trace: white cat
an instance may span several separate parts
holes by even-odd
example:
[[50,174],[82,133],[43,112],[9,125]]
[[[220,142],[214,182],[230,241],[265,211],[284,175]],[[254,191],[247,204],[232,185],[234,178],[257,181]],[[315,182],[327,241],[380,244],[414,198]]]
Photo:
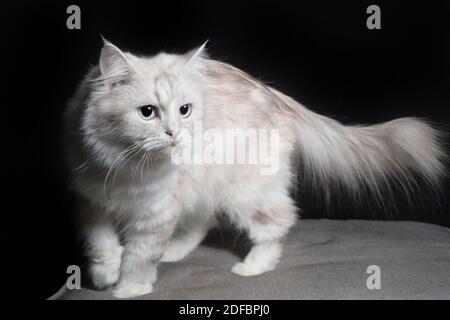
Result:
[[[439,188],[439,179],[442,174],[444,153],[440,145],[438,132],[421,120],[404,118],[373,126],[345,126],[333,120],[310,111],[292,99],[232,66],[206,57],[203,46],[186,54],[161,54],[146,58],[123,52],[105,40],[98,66],[94,67],[80,86],[66,114],[68,133],[66,143],[69,162],[73,171],[73,186],[80,197],[80,221],[86,242],[92,280],[97,289],[111,287],[115,297],[131,297],[150,293],[156,278],[156,268],[159,261],[177,261],[193,251],[216,221],[215,214],[223,211],[239,229],[246,230],[254,245],[243,261],[233,267],[232,272],[245,276],[256,275],[273,269],[280,259],[283,240],[296,220],[296,206],[288,193],[299,170],[315,186],[332,193],[339,186],[345,186],[358,200],[358,193],[363,189],[382,202],[383,191],[398,183],[406,189],[414,180],[412,173],[417,173],[433,187]],[[203,130],[258,129],[278,129],[277,153],[279,163],[276,173],[261,175],[261,164],[207,164],[173,163],[172,154],[176,148],[191,145],[195,122],[201,122]]]

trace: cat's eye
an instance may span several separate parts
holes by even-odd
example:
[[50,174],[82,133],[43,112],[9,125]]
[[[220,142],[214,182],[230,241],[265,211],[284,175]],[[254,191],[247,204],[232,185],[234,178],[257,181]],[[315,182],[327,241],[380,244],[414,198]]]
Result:
[[149,120],[153,119],[156,115],[156,107],[152,105],[145,105],[147,106],[142,106],[138,108],[138,111],[141,118],[145,120]]
[[192,105],[190,104],[183,104],[179,109],[180,115],[184,118],[185,118],[189,117],[192,111]]

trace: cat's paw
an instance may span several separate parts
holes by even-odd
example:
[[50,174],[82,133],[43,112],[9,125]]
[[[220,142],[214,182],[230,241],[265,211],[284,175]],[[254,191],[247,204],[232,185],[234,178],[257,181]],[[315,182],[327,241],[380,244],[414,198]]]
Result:
[[119,281],[119,282],[111,291],[113,296],[117,298],[131,298],[151,293],[153,291],[153,287],[152,284],[141,284],[128,281]]
[[119,246],[109,251],[107,258],[93,260],[89,268],[89,274],[91,278],[93,284],[97,289],[102,290],[110,286],[115,284],[118,280],[120,273],[121,256],[123,251],[123,247]]
[[235,264],[232,269],[231,271],[236,274],[242,276],[253,276],[261,274],[274,269],[274,267],[272,266],[266,266],[255,264],[251,264],[243,262],[238,262],[240,263]]
[[93,284],[97,289],[102,290],[116,283],[118,280],[120,272],[120,259],[119,262],[107,263],[94,263],[90,266],[89,273]]

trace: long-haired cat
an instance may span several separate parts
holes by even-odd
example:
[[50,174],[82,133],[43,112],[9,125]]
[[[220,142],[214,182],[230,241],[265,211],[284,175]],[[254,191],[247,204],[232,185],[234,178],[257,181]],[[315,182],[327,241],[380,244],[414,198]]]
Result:
[[[322,189],[329,193],[341,187],[347,188],[356,201],[370,195],[382,203],[385,191],[396,185],[408,191],[417,174],[433,188],[439,188],[439,182],[444,170],[443,163],[444,155],[438,132],[425,122],[414,118],[403,118],[372,126],[345,126],[334,120],[314,113],[292,99],[231,65],[207,58],[203,46],[185,54],[161,53],[151,57],[139,57],[122,51],[106,40],[98,64],[87,75],[70,104],[66,117],[68,134],[66,142],[68,158],[73,174],[73,186],[79,196],[80,220],[90,262],[89,272],[95,286],[101,289],[110,287],[115,297],[130,297],[151,293],[158,262],[180,260],[195,249],[211,227],[215,226],[217,212],[224,213],[236,227],[247,232],[253,246],[243,261],[232,267],[232,272],[245,276],[257,275],[273,269],[281,257],[282,243],[297,216],[290,189],[299,172],[316,189]],[[176,163],[173,159],[174,150],[191,145],[196,121],[202,124],[202,130],[277,130],[278,140],[269,140],[269,147],[277,151],[277,168],[269,174],[262,174],[262,162],[242,164],[216,163]]]

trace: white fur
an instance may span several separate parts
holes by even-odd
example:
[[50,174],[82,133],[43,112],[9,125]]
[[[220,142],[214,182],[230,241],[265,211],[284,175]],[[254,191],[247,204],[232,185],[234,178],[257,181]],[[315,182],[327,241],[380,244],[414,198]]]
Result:
[[258,244],[254,245],[245,258],[243,262],[239,262],[232,268],[232,272],[239,275],[244,276],[251,276],[260,274],[274,269],[279,260],[281,256],[281,244],[278,242],[270,242],[266,243]]
[[[66,114],[68,132],[67,143],[68,159],[73,171],[73,185],[80,197],[80,220],[83,226],[91,266],[90,271],[94,284],[99,288],[115,285],[112,293],[117,297],[131,297],[152,292],[158,260],[173,261],[181,259],[194,250],[214,223],[214,214],[224,212],[238,229],[246,230],[254,246],[244,260],[233,267],[233,273],[246,276],[259,274],[274,269],[281,255],[281,243],[296,219],[296,208],[289,192],[299,169],[314,186],[329,190],[333,183],[345,186],[355,195],[363,185],[377,198],[383,202],[381,189],[398,183],[407,190],[412,178],[411,171],[419,172],[432,186],[437,186],[443,170],[442,161],[444,154],[438,141],[438,133],[424,122],[414,119],[401,119],[379,125],[366,127],[358,126],[348,127],[328,118],[313,113],[295,101],[232,66],[207,58],[202,47],[183,55],[162,53],[148,58],[131,56],[106,41],[98,67],[93,68],[81,85]],[[259,165],[176,165],[170,161],[171,150],[188,142],[195,121],[202,121],[204,129],[278,129],[280,134],[279,151],[279,169],[274,175],[261,175]],[[138,115],[138,107],[149,104],[157,106],[159,111],[157,118],[148,122]],[[180,117],[179,106],[192,103],[192,114],[187,118]],[[167,129],[174,133],[171,137],[166,134]]]

